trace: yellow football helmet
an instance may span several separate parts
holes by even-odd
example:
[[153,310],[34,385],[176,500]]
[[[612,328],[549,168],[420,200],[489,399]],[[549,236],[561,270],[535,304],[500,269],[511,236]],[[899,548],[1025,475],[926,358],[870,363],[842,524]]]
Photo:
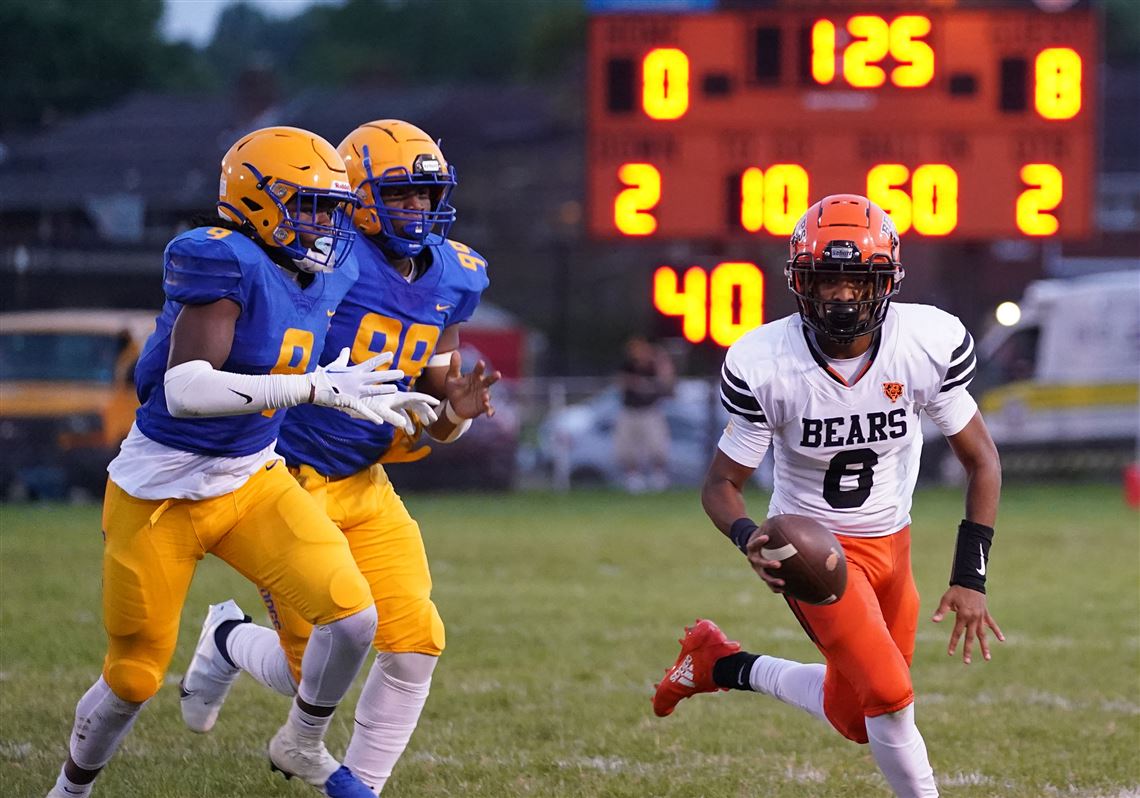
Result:
[[[266,245],[284,250],[299,268],[309,271],[329,271],[347,254],[355,237],[350,215],[357,205],[343,161],[329,142],[314,133],[293,127],[270,127],[251,132],[237,141],[223,157],[217,206],[219,214],[249,228],[250,233]],[[301,237],[311,239],[307,245]]]
[[[412,257],[422,250],[433,234],[440,240],[445,239],[456,216],[455,208],[449,203],[451,193],[457,183],[454,167],[447,162],[438,144],[423,130],[405,121],[386,119],[363,124],[347,136],[337,149],[347,166],[349,180],[360,201],[354,220],[357,228],[365,234],[378,237],[387,251],[398,257]],[[425,185],[430,189],[431,207],[425,211],[386,207],[382,201],[381,188]]]

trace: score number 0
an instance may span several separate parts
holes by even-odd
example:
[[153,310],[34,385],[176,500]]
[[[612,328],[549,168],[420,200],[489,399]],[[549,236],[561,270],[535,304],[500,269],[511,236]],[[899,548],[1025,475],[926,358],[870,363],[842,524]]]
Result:
[[655,309],[665,315],[682,317],[682,335],[694,345],[710,338],[720,346],[728,347],[745,333],[763,323],[764,275],[755,264],[747,262],[723,262],[710,271],[694,266],[686,270],[682,276],[670,266],[661,266],[655,271],[653,279],[653,297]]

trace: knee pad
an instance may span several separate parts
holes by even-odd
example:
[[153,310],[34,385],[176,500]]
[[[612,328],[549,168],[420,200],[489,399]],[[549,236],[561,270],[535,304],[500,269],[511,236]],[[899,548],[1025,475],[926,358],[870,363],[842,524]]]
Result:
[[381,615],[374,641],[374,647],[378,652],[415,653],[438,656],[443,652],[446,644],[444,624],[438,610],[429,597],[404,603],[397,607],[387,604],[380,608]]
[[375,615],[370,588],[367,581],[355,566],[348,568],[342,568],[334,573],[329,583],[329,595],[335,605],[343,610],[358,607],[371,607]]
[[119,657],[108,658],[103,674],[104,679],[115,695],[123,701],[135,703],[143,703],[156,694],[162,682],[163,673],[151,663]]

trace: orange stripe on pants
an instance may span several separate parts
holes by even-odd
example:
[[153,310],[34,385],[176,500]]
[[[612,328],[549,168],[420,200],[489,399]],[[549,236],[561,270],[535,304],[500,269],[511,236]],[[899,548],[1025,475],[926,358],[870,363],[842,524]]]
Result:
[[910,676],[920,601],[910,565],[910,526],[892,535],[870,538],[837,535],[847,557],[848,575],[846,591],[840,601],[828,606],[810,605],[788,598],[788,605],[825,658],[824,709],[829,721],[845,737],[859,743],[868,742],[864,719],[900,710],[913,702],[913,688]]

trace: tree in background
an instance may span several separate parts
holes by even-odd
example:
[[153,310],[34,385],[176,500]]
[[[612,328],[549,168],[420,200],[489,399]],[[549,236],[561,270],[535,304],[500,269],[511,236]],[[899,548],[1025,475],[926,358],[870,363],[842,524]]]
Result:
[[211,64],[232,76],[248,66],[269,64],[287,86],[335,85],[393,79],[415,82],[461,79],[504,80],[553,76],[585,51],[585,10],[581,0],[408,0],[399,3],[370,0],[348,0],[340,5],[314,5],[290,19],[272,19],[250,4],[239,3],[225,9],[207,51]]
[[134,90],[145,88],[186,87],[207,84],[209,74],[199,67],[200,55],[190,46],[167,44],[160,39],[159,24],[163,10],[162,0],[116,0],[112,2],[68,2],[64,0],[5,0],[0,3],[0,52],[4,52],[4,79],[0,83],[0,131],[46,124],[61,116],[103,106]]

